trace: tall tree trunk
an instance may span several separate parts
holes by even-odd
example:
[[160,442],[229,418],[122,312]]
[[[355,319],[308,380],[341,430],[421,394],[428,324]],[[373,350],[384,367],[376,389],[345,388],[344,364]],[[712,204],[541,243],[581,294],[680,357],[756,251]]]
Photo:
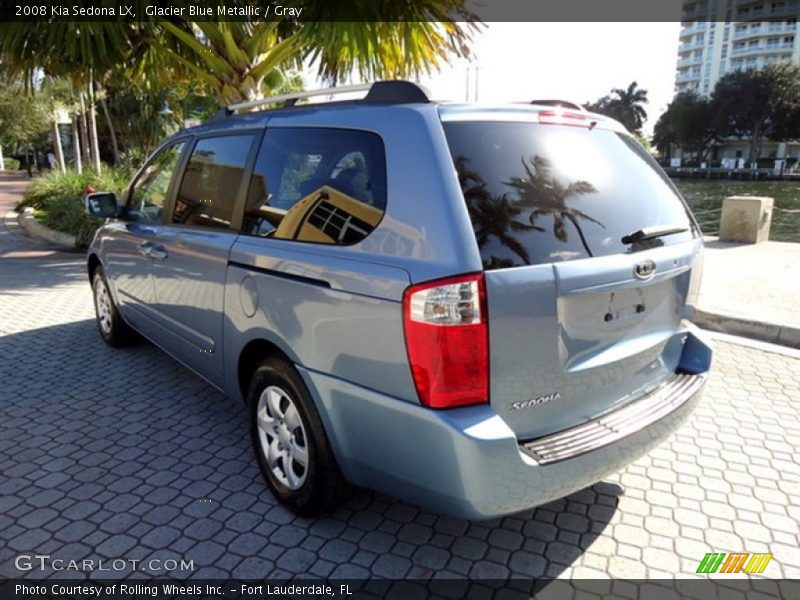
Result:
[[84,93],[80,92],[79,96],[81,109],[80,114],[80,131],[82,156],[83,162],[87,164],[91,162],[91,150],[89,142],[87,115],[87,111],[85,102]]
[[102,97],[99,101],[102,108],[110,134],[113,152],[113,164],[117,165],[119,161],[119,147],[117,137],[114,128],[107,106],[106,100]]
[[2,148],[2,144],[0,144],[0,170],[5,170],[5,165],[3,153]]
[[28,176],[30,178],[32,177],[32,173],[30,153],[30,145],[26,143],[25,147],[25,151],[26,165]]
[[96,113],[96,105],[93,80],[90,71],[89,86],[89,103],[88,107],[89,111],[90,137],[90,141],[92,148],[92,157],[96,171],[99,174],[101,170],[101,166],[99,152],[99,148],[97,132]]
[[66,169],[63,150],[61,143],[61,139],[59,127],[57,120],[53,124],[53,142],[58,168],[63,173]]
[[81,155],[82,149],[80,140],[79,119],[76,113],[73,117],[73,135],[74,157],[75,168],[78,173],[82,173],[82,164]]

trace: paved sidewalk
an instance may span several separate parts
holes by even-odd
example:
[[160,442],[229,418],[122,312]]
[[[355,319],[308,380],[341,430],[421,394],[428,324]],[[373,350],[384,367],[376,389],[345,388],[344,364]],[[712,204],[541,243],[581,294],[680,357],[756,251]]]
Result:
[[16,215],[13,211],[18,202],[22,200],[23,193],[32,180],[28,178],[25,172],[0,171],[0,259],[7,258],[48,258],[52,259],[75,258],[78,253],[65,251],[63,248],[33,237],[18,225]]
[[706,243],[702,281],[700,290],[698,324],[716,330],[796,347],[800,347],[800,243],[768,242],[752,245],[719,242],[716,238],[707,238]]
[[[759,579],[800,578],[800,465],[800,353],[782,348],[758,349],[728,342],[717,343],[715,361],[705,396],[689,422],[656,450],[598,484],[541,507],[511,517],[480,523],[443,517],[381,495],[360,491],[331,515],[321,519],[299,519],[278,505],[266,489],[251,452],[244,409],[149,344],[114,351],[101,341],[94,325],[91,296],[82,261],[4,260],[3,268],[0,379],[0,470],[3,480],[0,502],[0,576],[51,577],[54,571],[18,573],[13,559],[20,554],[48,554],[58,559],[193,560],[195,570],[168,573],[176,577],[281,578],[304,574],[320,577],[457,578],[519,577],[598,578],[694,578],[699,561],[709,552],[771,552],[775,556]],[[635,586],[617,584],[620,597],[637,598]],[[133,575],[165,575],[164,571],[151,570]],[[128,568],[101,577],[132,574]],[[637,597],[676,597],[643,592]],[[725,577],[748,582],[744,574]]]

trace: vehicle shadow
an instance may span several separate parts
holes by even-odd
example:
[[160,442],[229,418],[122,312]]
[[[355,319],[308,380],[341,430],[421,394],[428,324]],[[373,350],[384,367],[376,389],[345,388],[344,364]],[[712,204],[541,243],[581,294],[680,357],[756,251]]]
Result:
[[719,249],[732,249],[739,248],[745,246],[752,246],[752,244],[736,242],[723,242],[716,239],[711,240],[707,239],[704,239],[704,245],[706,248]]
[[[439,578],[490,581],[516,580],[515,586],[532,590],[536,580],[551,580],[568,569],[596,542],[615,514],[622,491],[616,484],[600,483],[533,510],[493,521],[473,522],[430,513],[383,495],[359,489],[329,516],[313,519],[299,518],[277,503],[265,486],[252,454],[245,408],[238,402],[230,399],[148,343],[114,351],[100,340],[93,320],[81,320],[0,337],[0,382],[0,470],[4,475],[0,514],[0,577],[68,577],[282,578],[305,577],[348,579],[389,578],[424,582]],[[47,553],[64,561],[105,558],[143,561],[177,559],[192,560],[192,569],[163,572],[127,567],[109,572],[17,571],[12,557],[25,553]]]

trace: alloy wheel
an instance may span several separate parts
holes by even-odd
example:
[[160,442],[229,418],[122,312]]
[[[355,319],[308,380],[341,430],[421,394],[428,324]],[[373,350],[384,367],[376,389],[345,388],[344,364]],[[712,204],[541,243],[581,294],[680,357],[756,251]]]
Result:
[[105,282],[101,277],[97,277],[95,281],[95,301],[97,313],[97,317],[101,330],[105,335],[109,335],[112,330],[112,307],[109,293]]
[[262,450],[269,469],[278,481],[293,491],[299,489],[307,478],[309,457],[307,436],[295,402],[285,390],[277,386],[269,386],[260,395],[257,408],[258,434]]

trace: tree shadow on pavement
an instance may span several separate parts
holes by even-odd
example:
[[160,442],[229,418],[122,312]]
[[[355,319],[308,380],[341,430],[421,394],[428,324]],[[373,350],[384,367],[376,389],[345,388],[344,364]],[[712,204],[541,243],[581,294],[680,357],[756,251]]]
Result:
[[[12,558],[22,553],[45,553],[60,559],[192,560],[192,570],[152,571],[129,568],[118,571],[80,573],[87,577],[289,578],[303,576],[351,579],[381,578],[426,581],[439,577],[497,582],[515,578],[515,585],[531,590],[536,578],[548,580],[564,572],[592,546],[614,516],[622,490],[615,484],[601,483],[521,514],[485,522],[473,522],[429,513],[409,504],[361,489],[330,515],[316,519],[300,519],[277,503],[268,491],[252,455],[246,411],[240,402],[230,399],[148,343],[116,351],[102,343],[93,320],[81,320],[0,337],[2,395],[0,399],[0,470],[5,475],[0,503],[0,576],[34,578],[60,575],[52,571],[17,572]],[[65,269],[64,280],[72,280],[72,272]]]
[[86,266],[85,255],[76,252],[75,259],[19,259],[7,258],[0,260],[0,294],[19,295],[42,289],[55,289],[63,286],[82,282],[86,284],[86,289],[89,290],[89,281]]

